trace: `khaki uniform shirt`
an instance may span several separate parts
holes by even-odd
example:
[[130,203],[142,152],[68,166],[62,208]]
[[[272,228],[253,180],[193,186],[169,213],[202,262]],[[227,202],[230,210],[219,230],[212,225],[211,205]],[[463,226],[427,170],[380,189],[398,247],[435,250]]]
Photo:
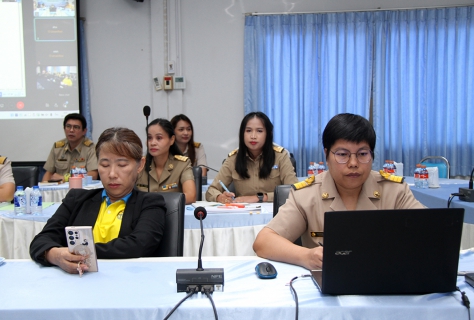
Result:
[[[157,176],[155,163],[152,161],[149,175],[144,169],[140,174],[137,183],[137,188],[142,191],[159,192],[183,192],[182,184],[186,181],[190,180],[194,180],[194,176],[189,158],[182,156],[174,156],[170,154],[159,179]],[[148,175],[149,178],[150,187],[148,191]]]
[[236,196],[255,196],[259,192],[267,194],[269,203],[273,201],[274,190],[277,185],[286,184],[292,184],[298,182],[293,166],[287,153],[282,147],[274,147],[275,157],[275,163],[268,178],[264,179],[259,179],[259,172],[263,159],[261,155],[254,160],[247,154],[247,168],[250,179],[244,179],[235,171],[235,164],[237,156],[237,150],[231,152],[206,192],[206,201],[216,201],[217,196],[225,191],[218,181],[221,180],[227,187],[232,181],[234,184]]
[[[322,232],[324,231],[324,213],[330,211],[343,211],[347,210],[337,190],[332,175],[327,171],[316,176],[313,184],[299,190],[291,190],[288,199],[285,204],[280,207],[278,213],[266,226],[293,243],[300,235],[303,246],[310,248],[316,247],[318,242],[323,242]],[[406,183],[397,183],[384,179],[377,171],[372,171],[362,188],[359,197],[356,210],[404,209],[415,208],[425,208],[414,196]]]
[[65,175],[66,173],[70,173],[71,167],[75,166],[78,167],[84,166],[88,172],[89,171],[98,170],[98,163],[95,151],[95,144],[87,138],[84,138],[82,142],[73,150],[70,150],[67,139],[65,139],[55,142],[43,168],[47,171],[52,173],[56,173],[60,175]]
[[6,183],[15,183],[11,166],[11,161],[6,157],[4,157],[0,156],[0,185],[2,185]]
[[[196,161],[191,165],[195,166],[199,166],[202,165],[207,166],[207,161],[206,154],[204,148],[202,144],[198,142],[194,142],[195,150]],[[187,145],[186,149],[183,154],[184,156],[188,156],[188,147]]]

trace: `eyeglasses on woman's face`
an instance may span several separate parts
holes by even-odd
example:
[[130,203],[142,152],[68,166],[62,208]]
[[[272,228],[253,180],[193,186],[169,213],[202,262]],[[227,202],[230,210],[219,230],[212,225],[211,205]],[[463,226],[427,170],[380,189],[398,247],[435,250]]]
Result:
[[330,150],[332,154],[333,153],[336,162],[340,164],[346,164],[350,159],[352,154],[355,154],[357,159],[359,163],[361,163],[365,164],[370,162],[373,158],[373,153],[371,150],[367,149],[362,149],[356,152],[357,153],[352,153],[349,151],[345,149],[339,149],[335,151]]

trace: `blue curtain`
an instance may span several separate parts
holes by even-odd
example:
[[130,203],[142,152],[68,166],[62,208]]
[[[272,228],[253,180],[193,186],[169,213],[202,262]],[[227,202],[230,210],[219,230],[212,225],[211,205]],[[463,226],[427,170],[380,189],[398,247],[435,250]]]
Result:
[[90,99],[89,80],[88,65],[87,54],[87,50],[85,38],[84,25],[84,21],[81,19],[79,22],[79,50],[80,72],[81,99],[81,107],[80,105],[82,115],[84,116],[87,122],[87,126],[88,128],[86,136],[92,140],[92,119],[90,107]]
[[445,156],[451,163],[451,175],[469,175],[474,161],[473,134],[469,132],[473,117],[474,22],[472,7],[370,12],[290,15],[247,16],[245,23],[244,64],[244,112],[261,111],[267,113],[275,127],[275,142],[282,145],[296,156],[299,177],[304,174],[309,162],[323,160],[321,133],[329,119],[336,114],[346,112],[360,114],[373,122],[377,135],[374,170],[380,169],[386,158],[404,163],[404,175],[411,175],[417,162],[427,155]]
[[342,112],[351,112],[369,118],[370,86],[372,75],[373,22],[370,13],[334,13],[326,14],[247,16],[245,22],[244,105],[245,113],[253,111],[261,111],[267,114],[274,124],[274,141],[288,149],[296,158],[299,177],[305,174],[310,161],[325,161],[321,138],[322,131],[331,117]]
[[373,122],[378,137],[376,149],[376,165],[380,168],[384,159],[390,159],[404,163],[404,175],[412,175],[415,165],[425,156],[444,156],[449,160],[451,167],[451,176],[469,175],[474,163],[474,135],[471,130],[474,113],[474,80],[474,12],[472,7],[374,12],[375,34],[375,51],[373,104]]

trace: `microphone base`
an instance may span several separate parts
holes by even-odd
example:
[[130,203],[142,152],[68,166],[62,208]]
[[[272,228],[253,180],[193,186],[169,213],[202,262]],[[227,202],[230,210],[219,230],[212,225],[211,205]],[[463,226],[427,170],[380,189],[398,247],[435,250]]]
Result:
[[212,287],[213,291],[224,292],[224,268],[207,268],[202,271],[198,271],[195,269],[177,269],[176,274],[177,292],[187,292],[189,287],[197,287],[198,291],[202,291],[203,287],[206,286],[207,288]]
[[459,199],[465,201],[470,202],[474,202],[474,189],[463,188],[459,188],[459,193],[462,193],[463,195],[464,196],[459,196]]

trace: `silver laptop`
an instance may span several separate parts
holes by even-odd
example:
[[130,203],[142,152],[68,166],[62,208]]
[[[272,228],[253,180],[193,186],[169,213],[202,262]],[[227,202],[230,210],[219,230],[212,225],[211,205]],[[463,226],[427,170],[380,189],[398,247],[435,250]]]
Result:
[[436,209],[421,209],[353,211],[326,212],[324,219],[323,269],[311,271],[315,283],[322,293],[339,295],[348,294],[418,294],[455,291],[464,213],[464,208]]

